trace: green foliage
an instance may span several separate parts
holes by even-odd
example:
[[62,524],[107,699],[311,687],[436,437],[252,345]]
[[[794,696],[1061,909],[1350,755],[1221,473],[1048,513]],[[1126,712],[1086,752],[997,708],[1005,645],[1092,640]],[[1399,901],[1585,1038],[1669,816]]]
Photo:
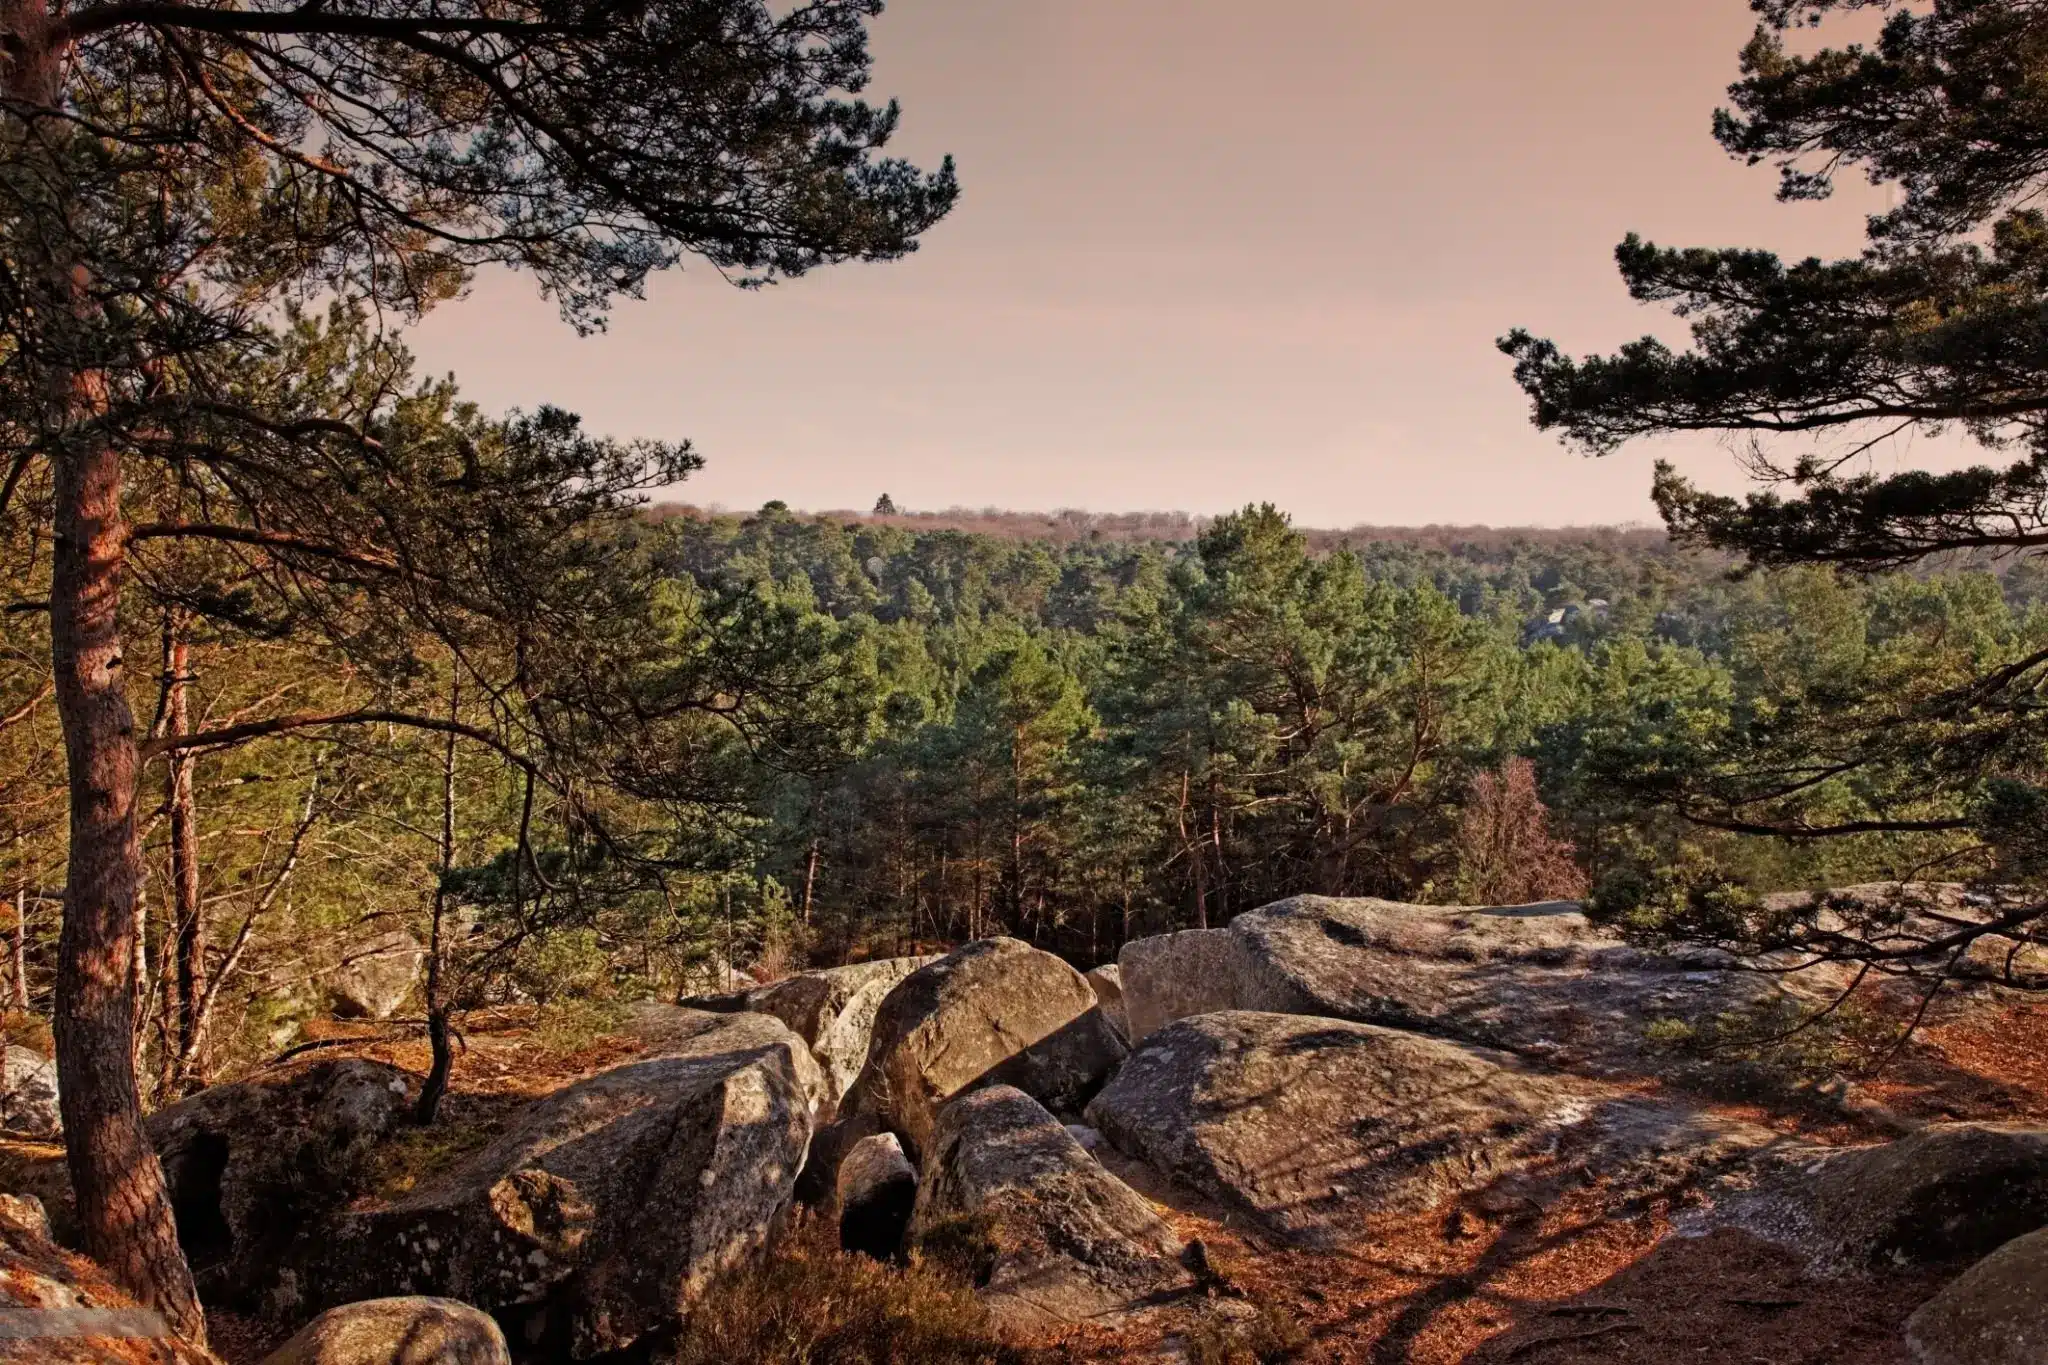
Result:
[[[1667,522],[1682,538],[1735,550],[1763,564],[1832,563],[1862,568],[1903,566],[1951,549],[2028,548],[2042,543],[2043,412],[2048,410],[2048,349],[2043,348],[2042,305],[2048,290],[2048,222],[2036,204],[2044,183],[2039,147],[2048,59],[2048,18],[2032,0],[1965,0],[1922,8],[1876,0],[1754,0],[1765,21],[1742,54],[1742,72],[1714,129],[1731,155],[1780,166],[1782,199],[1823,199],[1851,168],[1897,190],[1893,208],[1870,219],[1868,249],[1851,260],[1785,262],[1767,250],[1662,248],[1630,235],[1616,251],[1622,277],[1636,300],[1667,305],[1690,322],[1693,346],[1678,352],[1647,336],[1610,355],[1574,359],[1522,330],[1503,339],[1539,426],[1602,454],[1637,436],[1678,430],[1755,433],[1753,468],[1790,492],[1767,489],[1740,500],[1703,492],[1660,465],[1655,492]],[[1895,434],[1958,426],[1992,449],[2022,449],[2018,462],[1943,473],[1909,470],[1881,476],[1857,458]],[[1865,7],[1889,10],[1880,42],[1794,54],[1783,30]]]
[[[586,598],[552,607],[577,650],[547,649],[530,674],[549,688],[508,715],[547,729],[575,799],[541,784],[522,853],[523,776],[486,745],[463,743],[457,768],[449,996],[462,1010],[524,998],[565,1042],[604,1030],[630,1000],[730,989],[734,967],[768,972],[1006,932],[1097,962],[1128,937],[1227,917],[1299,891],[1487,902],[1564,894],[1583,869],[1597,913],[1637,933],[1737,943],[1798,928],[1760,915],[1760,893],[1909,875],[2023,872],[2039,793],[2027,754],[1962,726],[1908,723],[1916,707],[2037,647],[2027,584],[1974,573],[1861,581],[1811,569],[1726,579],[1722,561],[1588,541],[1446,549],[1377,542],[1322,552],[1271,509],[1250,508],[1185,543],[1029,542],[795,516],[619,521],[587,555]],[[223,1058],[261,1056],[320,1003],[316,982],[339,948],[378,927],[423,926],[438,878],[439,738],[392,727],[312,748],[280,738],[203,756],[198,768],[209,894],[224,938],[270,884],[309,797],[317,817],[284,897],[259,917],[217,1045]],[[359,686],[322,639],[269,641],[207,626],[194,640],[199,710],[229,715],[278,689],[338,710]],[[27,819],[53,798],[48,757],[28,721],[0,735],[18,838],[0,845],[8,876],[61,867],[59,830]],[[383,694],[426,711],[444,684],[445,656],[399,632],[416,678]],[[1823,839],[1753,837],[1742,832],[1910,819],[1937,827]],[[1534,629],[1564,599],[1606,602],[1562,635]],[[31,650],[0,681],[0,696],[31,696],[41,668]],[[44,999],[49,943],[36,939],[30,977]],[[1535,777],[1504,805],[1494,773]],[[1534,888],[1512,877],[1541,861],[1559,875]],[[1541,827],[1543,860],[1506,835]]]
[[[1633,298],[1668,305],[1692,327],[1689,350],[1644,337],[1611,355],[1575,359],[1523,330],[1503,339],[1538,425],[1598,454],[1641,436],[1693,430],[1743,434],[1763,487],[1739,499],[1703,491],[1660,463],[1653,493],[1675,540],[1798,571],[1759,578],[1720,627],[1719,667],[1693,668],[1690,682],[1635,665],[1659,696],[1625,683],[1614,708],[1552,735],[1553,754],[1621,802],[1647,799],[1699,829],[1767,836],[1773,843],[1712,858],[1695,838],[1683,858],[1632,857],[1609,898],[1633,908],[1699,901],[1732,866],[1745,882],[1816,885],[1845,868],[1998,879],[2006,895],[2040,887],[2039,790],[2048,766],[2037,700],[2048,658],[2037,613],[2012,611],[1983,574],[1901,576],[1857,586],[1805,565],[1873,572],[2037,552],[2048,543],[2048,232],[2039,131],[2048,112],[2048,11],[2033,0],[1963,0],[1918,7],[1883,0],[1753,0],[1762,19],[1714,132],[1732,155],[1778,164],[1782,199],[1822,199],[1851,168],[1896,191],[1891,209],[1870,219],[1867,249],[1851,260],[1786,262],[1765,250],[1663,248],[1629,235],[1616,257]],[[1874,470],[1865,457],[1894,437],[1958,427],[2002,461],[1949,472]],[[1864,8],[1886,11],[1878,42],[1795,53],[1784,33]],[[2006,574],[2017,604],[2036,604],[2041,567],[2023,560]],[[1704,859],[1698,895],[1650,885]],[[1836,955],[1868,954],[1871,944],[1830,943]],[[1609,844],[1643,842],[1636,828]]]

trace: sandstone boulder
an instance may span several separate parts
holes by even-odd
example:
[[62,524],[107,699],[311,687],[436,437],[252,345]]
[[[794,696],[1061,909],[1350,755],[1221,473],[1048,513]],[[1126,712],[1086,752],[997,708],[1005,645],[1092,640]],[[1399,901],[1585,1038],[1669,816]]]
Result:
[[409,998],[425,961],[426,949],[414,936],[403,930],[395,930],[376,936],[348,952],[343,963],[327,980],[335,1014],[342,1018],[389,1019]]
[[1655,1039],[1733,1026],[1769,1030],[1799,1015],[1840,974],[1800,978],[1789,986],[1778,977],[1734,970],[1731,958],[1704,950],[1658,953],[1614,939],[1570,903],[1480,909],[1303,896],[1241,915],[1225,930],[1130,943],[1120,959],[1132,1028],[1139,1037],[1170,1019],[1228,1008],[1337,1018],[1415,1031],[1505,1050],[1556,1068],[1594,1076],[1663,1075],[1706,1064]]
[[1120,969],[1115,963],[1094,968],[1086,973],[1086,979],[1095,992],[1098,1003],[1105,1017],[1121,1038],[1129,1042],[1129,1023],[1124,1001]]
[[1749,1188],[1723,1198],[1710,1221],[1739,1227],[1803,1251],[1823,1266],[1855,1271],[1884,1266],[1944,1265],[1976,1261],[2012,1239],[2048,1226],[2048,1129],[2018,1125],[1955,1123],[1931,1125],[1911,1136],[1882,1145],[1850,1148],[1796,1147],[1776,1153],[1744,1182]]
[[345,1305],[323,1313],[263,1361],[263,1365],[512,1365],[507,1343],[495,1320],[467,1305],[447,1299],[417,1297],[374,1300]]
[[1963,1274],[1922,1307],[1907,1322],[1906,1339],[1917,1365],[2037,1365],[2048,1358],[2048,1230],[2009,1242]]
[[667,1057],[685,1058],[727,1054],[752,1049],[789,1049],[791,1065],[810,1105],[813,1117],[830,1112],[830,1085],[807,1047],[790,1048],[791,1031],[775,1017],[750,1012],[722,1013],[649,1002],[637,1006],[628,1014],[626,1031],[646,1045],[641,1061]]
[[52,1231],[52,1240],[66,1246],[83,1245],[83,1232],[77,1225],[73,1193],[63,1147],[57,1142],[33,1142],[25,1140],[0,1139],[0,1188],[11,1192],[10,1197],[26,1200],[40,1207]]
[[52,1244],[40,1207],[32,1199],[0,1198],[0,1358],[12,1365],[220,1365],[214,1356],[178,1341],[158,1314],[138,1306],[97,1266]]
[[866,962],[801,974],[745,993],[742,1008],[773,1016],[805,1040],[823,1072],[830,1101],[836,1105],[857,1078],[866,1061],[875,1018],[881,1004],[895,985],[913,972],[937,960],[933,957],[905,957]]
[[1121,950],[1117,964],[1126,1017],[1126,1036],[1133,1047],[1159,1028],[1180,1018],[1239,1008],[1237,982],[1241,972],[1239,947],[1228,929],[1185,931],[1129,941]]
[[550,1358],[580,1359],[623,1348],[684,1316],[713,1276],[761,1250],[783,1219],[810,1135],[817,1067],[800,1039],[766,1015],[701,1016],[670,1015],[662,1052],[590,1076],[533,1104],[495,1143],[386,1208],[345,1213],[330,1224],[328,1242],[306,1268],[313,1299],[325,1304],[390,1294],[437,1293],[523,1320],[526,1339]]
[[875,1134],[851,1146],[836,1173],[841,1248],[858,1252],[886,1261],[900,1253],[916,1199],[918,1177],[894,1134]]
[[1088,1109],[1086,1118],[1118,1149],[1255,1219],[1278,1238],[1311,1245],[1338,1244],[1360,1233],[1362,1220],[1376,1213],[1426,1209],[1450,1197],[1484,1191],[1496,1198],[1535,1199],[1564,1179],[1595,1172],[1622,1188],[1682,1185],[1770,1144],[1772,1134],[1586,1080],[1532,1073],[1507,1054],[1386,1028],[1297,1015],[1228,1011],[1179,1020],[1148,1037]]
[[203,1293],[211,1299],[244,1305],[276,1290],[285,1250],[334,1206],[352,1194],[363,1165],[379,1140],[409,1120],[413,1079],[398,1068],[363,1060],[338,1060],[275,1070],[243,1082],[213,1087],[155,1113],[146,1128],[162,1162],[182,1244]]
[[27,1048],[8,1043],[0,1053],[0,1131],[37,1140],[58,1140],[62,1131],[56,1063]]
[[911,1229],[913,1244],[926,1240],[951,1221],[967,1221],[985,1240],[985,1263],[978,1268],[977,1289],[999,1319],[1027,1329],[1104,1320],[1189,1286],[1193,1279],[1180,1263],[1181,1242],[1144,1200],[1096,1162],[1036,1100],[1009,1085],[979,1089],[943,1107],[932,1134]]
[[957,1096],[984,1084],[1011,1084],[1051,1108],[1074,1111],[1087,1102],[1127,1052],[1104,1016],[1086,979],[1061,959],[1010,938],[974,942],[904,978],[883,1000],[876,1016],[867,1060],[850,1103],[902,1138],[906,1149],[921,1160],[940,1107]]

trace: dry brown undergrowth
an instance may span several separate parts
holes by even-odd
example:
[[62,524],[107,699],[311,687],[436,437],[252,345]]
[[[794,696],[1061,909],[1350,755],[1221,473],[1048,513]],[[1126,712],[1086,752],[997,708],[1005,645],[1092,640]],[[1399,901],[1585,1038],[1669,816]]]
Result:
[[804,1218],[771,1257],[724,1278],[704,1299],[669,1359],[678,1365],[939,1365],[1028,1365],[1039,1356],[1004,1339],[964,1278],[939,1261],[917,1258],[899,1269],[838,1248],[834,1231],[824,1220]]

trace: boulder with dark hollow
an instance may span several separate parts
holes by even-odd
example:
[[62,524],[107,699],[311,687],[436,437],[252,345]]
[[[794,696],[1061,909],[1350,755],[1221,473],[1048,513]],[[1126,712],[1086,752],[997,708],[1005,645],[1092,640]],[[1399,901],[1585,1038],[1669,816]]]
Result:
[[714,1277],[762,1250],[782,1221],[810,1137],[817,1068],[801,1040],[766,1015],[700,1016],[712,1022],[694,1034],[672,1017],[666,1054],[641,1058],[574,1083],[529,1107],[492,1145],[392,1205],[339,1216],[307,1270],[313,1301],[328,1304],[384,1295],[439,1294],[522,1320],[526,1336],[551,1358],[581,1359],[621,1349],[683,1318]]
[[161,1161],[183,1248],[203,1294],[210,1300],[248,1307],[283,1289],[286,1308],[295,1297],[286,1268],[287,1252],[332,1209],[353,1195],[365,1165],[379,1141],[408,1122],[417,1082],[407,1072],[381,1063],[351,1058],[270,1070],[245,1081],[216,1086],[160,1110],[147,1120],[147,1131]]
[[837,1198],[841,1247],[880,1260],[894,1259],[902,1249],[917,1194],[918,1177],[893,1134],[874,1134],[853,1145],[837,1169]]
[[974,1091],[942,1108],[931,1137],[911,1229],[913,1245],[953,1231],[951,1225],[969,1224],[984,1248],[976,1276],[978,1292],[1001,1320],[1027,1329],[1109,1320],[1184,1290],[1193,1280],[1180,1263],[1181,1242],[1145,1201],[1095,1161],[1042,1105],[1013,1087],[997,1086]]
[[956,1097],[982,1085],[1010,1084],[1051,1108],[1070,1112],[1084,1105],[1123,1058],[1126,1049],[1101,1012],[1095,992],[1082,975],[1059,958],[1010,938],[974,942],[904,978],[882,1001],[875,1020],[867,1062],[848,1104],[873,1116],[881,1128],[896,1133],[913,1156],[921,1159],[940,1108]]

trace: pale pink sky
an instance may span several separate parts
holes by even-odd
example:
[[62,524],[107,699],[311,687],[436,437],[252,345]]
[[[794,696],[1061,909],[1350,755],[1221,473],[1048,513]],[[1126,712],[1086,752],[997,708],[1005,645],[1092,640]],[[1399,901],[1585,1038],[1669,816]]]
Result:
[[1732,164],[1707,132],[1753,18],[1742,0],[1440,0],[1419,6],[1367,0],[895,0],[873,29],[878,97],[904,101],[902,152],[924,162],[958,156],[965,197],[918,255],[888,266],[840,266],[759,294],[735,291],[702,266],[661,278],[600,337],[576,338],[523,277],[494,275],[429,319],[414,339],[424,361],[493,409],[550,402],[581,412],[599,432],[694,439],[710,464],[679,496],[744,509],[778,497],[799,508],[865,507],[886,490],[903,506],[1219,510],[1270,499],[1307,524],[1554,524],[1649,520],[1649,459],[1662,452],[1723,487],[1735,482],[1713,441],[1642,446],[1605,461],[1582,460],[1533,430],[1493,338],[1520,323],[1582,351],[1670,326],[1628,300],[1612,268],[1611,248],[1630,228],[1671,243],[1767,245],[1791,255],[1855,251],[1868,189],[1821,207],[1776,205],[1773,172]]

